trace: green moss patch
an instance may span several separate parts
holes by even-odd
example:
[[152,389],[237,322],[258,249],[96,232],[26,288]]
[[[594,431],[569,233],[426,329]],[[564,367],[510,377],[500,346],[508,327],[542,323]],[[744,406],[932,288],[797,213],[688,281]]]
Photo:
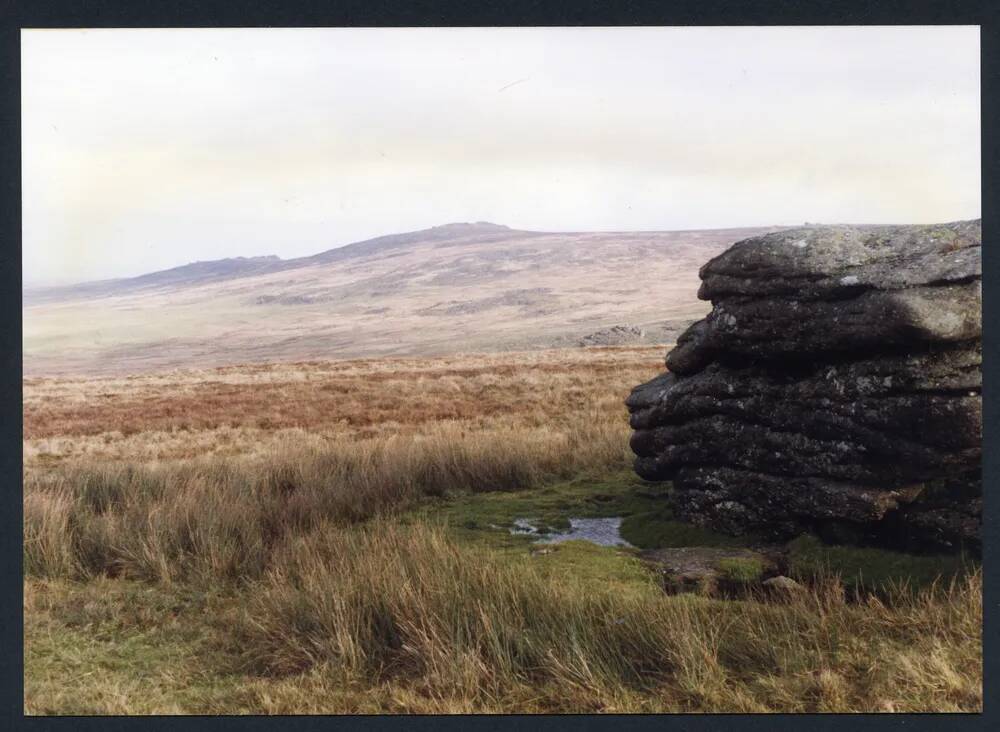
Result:
[[575,586],[592,585],[596,591],[605,592],[611,585],[617,594],[626,594],[630,596],[660,595],[662,591],[654,575],[645,563],[629,553],[609,547],[602,547],[586,541],[575,540],[540,547],[531,553],[528,560],[545,575],[560,580],[571,577]]
[[790,576],[796,579],[809,580],[821,575],[838,575],[846,586],[873,590],[903,585],[918,589],[930,586],[936,580],[947,582],[972,570],[977,565],[974,559],[961,555],[915,555],[875,548],[824,544],[814,535],[802,535],[788,544],[788,566]]
[[667,496],[667,486],[645,483],[628,470],[608,476],[597,477],[585,476],[535,489],[521,491],[468,493],[427,500],[409,514],[412,519],[433,518],[443,520],[460,538],[477,541],[485,541],[496,546],[516,546],[532,541],[531,535],[510,535],[509,530],[517,519],[528,519],[542,534],[568,530],[570,518],[626,517],[660,511]]
[[526,491],[469,493],[429,499],[408,515],[413,519],[433,517],[445,521],[459,539],[487,543],[494,548],[521,547],[534,541],[534,534],[509,534],[516,519],[527,519],[542,534],[565,531],[570,528],[569,518],[622,517],[621,537],[639,549],[687,547],[741,547],[755,544],[755,537],[733,537],[675,519],[668,503],[670,484],[645,482],[627,470],[607,476],[597,477],[585,476]]
[[656,510],[627,516],[623,519],[620,531],[623,538],[631,544],[642,549],[671,548],[693,546],[722,547],[734,547],[748,544],[747,540],[722,534],[675,519],[668,507],[662,506]]

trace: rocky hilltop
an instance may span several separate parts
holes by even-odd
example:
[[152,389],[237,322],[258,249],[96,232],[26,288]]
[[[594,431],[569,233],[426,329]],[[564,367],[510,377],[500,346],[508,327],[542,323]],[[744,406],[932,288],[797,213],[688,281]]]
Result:
[[977,545],[981,503],[981,222],[977,220],[930,226],[853,227],[839,226],[787,230],[740,241],[701,267],[699,298],[712,301],[711,314],[687,328],[665,360],[669,371],[634,389],[628,400],[636,471],[647,480],[673,480],[675,511],[687,520],[736,534],[752,533],[780,539],[803,531],[924,548]]

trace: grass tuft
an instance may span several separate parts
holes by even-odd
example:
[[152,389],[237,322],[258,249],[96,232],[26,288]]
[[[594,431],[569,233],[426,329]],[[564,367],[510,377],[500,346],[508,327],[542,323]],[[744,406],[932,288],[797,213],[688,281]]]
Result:
[[759,580],[765,572],[765,564],[761,559],[753,558],[730,557],[719,560],[717,567],[723,579],[740,583],[750,583]]

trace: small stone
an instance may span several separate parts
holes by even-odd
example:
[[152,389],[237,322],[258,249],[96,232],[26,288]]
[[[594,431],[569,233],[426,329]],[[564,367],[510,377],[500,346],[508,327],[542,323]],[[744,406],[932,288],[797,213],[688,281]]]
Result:
[[805,590],[804,586],[787,576],[779,575],[766,580],[762,583],[764,587],[774,590],[785,592],[796,592]]

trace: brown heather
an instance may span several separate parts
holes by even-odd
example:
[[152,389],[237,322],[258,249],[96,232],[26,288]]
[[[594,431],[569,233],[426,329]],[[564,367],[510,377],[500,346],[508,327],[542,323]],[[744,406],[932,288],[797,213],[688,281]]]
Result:
[[605,550],[581,554],[592,565],[547,564],[528,554],[460,540],[450,527],[407,513],[428,497],[533,488],[580,475],[604,476],[629,464],[624,398],[629,388],[660,370],[663,347],[558,351],[461,357],[249,366],[114,379],[31,379],[25,381],[25,708],[28,713],[130,713],[794,711],[971,711],[981,709],[981,579],[979,573],[919,593],[899,587],[860,602],[847,602],[835,578],[821,579],[809,592],[783,603],[665,595],[637,560]]
[[533,431],[566,436],[579,421],[600,423],[628,438],[623,401],[631,386],[662,369],[663,346],[542,351],[426,359],[413,358],[259,365],[103,379],[31,378],[24,381],[24,434],[27,465],[47,465],[72,458],[142,462],[179,459],[208,454],[230,456],[259,452],[276,443],[303,442],[325,447],[331,443],[421,433],[443,423],[484,434],[496,429],[506,438]]

